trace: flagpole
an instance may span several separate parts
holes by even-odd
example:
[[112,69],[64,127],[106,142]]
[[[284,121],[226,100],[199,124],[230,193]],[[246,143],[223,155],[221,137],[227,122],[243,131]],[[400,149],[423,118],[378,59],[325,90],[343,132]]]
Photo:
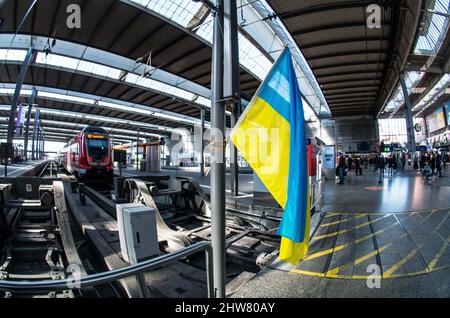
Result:
[[[224,71],[224,95],[225,99],[229,99],[229,104],[232,108],[230,123],[231,129],[235,126],[240,116],[241,111],[240,76],[239,53],[238,30],[237,5],[235,0],[224,0],[224,14],[225,18],[224,23],[224,63],[227,66]],[[237,149],[230,140],[230,172],[231,194],[234,196],[238,196],[239,192],[239,179],[238,154]]]
[[211,149],[211,210],[212,214],[211,219],[211,241],[213,253],[213,279],[216,298],[225,298],[225,243],[225,162],[224,158],[225,150],[224,140],[225,132],[225,110],[223,98],[224,86],[223,88],[224,66],[224,37],[223,33],[224,27],[224,0],[216,0],[216,7],[214,13],[212,64],[212,73],[211,84],[212,92],[211,125],[213,134],[215,134]]

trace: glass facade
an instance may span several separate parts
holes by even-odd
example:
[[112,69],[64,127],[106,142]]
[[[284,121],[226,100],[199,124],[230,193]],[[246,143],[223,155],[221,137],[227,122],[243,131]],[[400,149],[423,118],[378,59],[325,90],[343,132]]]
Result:
[[407,126],[405,118],[392,118],[390,119],[380,119],[378,120],[380,140],[384,141],[385,144],[390,143],[398,143],[407,144]]

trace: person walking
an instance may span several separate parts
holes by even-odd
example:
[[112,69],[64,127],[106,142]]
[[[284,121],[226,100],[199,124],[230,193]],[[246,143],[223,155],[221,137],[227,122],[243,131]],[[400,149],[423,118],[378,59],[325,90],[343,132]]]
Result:
[[436,175],[436,158],[434,154],[433,153],[430,157],[429,162],[430,167],[432,171],[432,174],[435,175]]
[[442,177],[442,155],[438,153],[436,157],[436,165],[437,173],[439,177]]
[[345,159],[342,155],[339,159],[339,163],[337,168],[338,172],[339,180],[339,184],[342,185],[344,184],[346,171],[347,167],[346,164]]
[[353,161],[354,163],[352,156],[350,155],[347,160],[347,165],[348,171],[354,170],[353,169]]
[[379,171],[379,181],[378,183],[380,184],[384,181],[382,181],[384,178],[385,168],[386,164],[385,159],[383,156],[384,155],[380,155],[377,162],[377,167]]
[[354,163],[355,175],[357,176],[362,174],[361,163],[359,158],[355,158]]
[[388,167],[388,177],[392,177],[393,175],[394,164],[394,160],[395,160],[393,156],[392,155],[387,159]]

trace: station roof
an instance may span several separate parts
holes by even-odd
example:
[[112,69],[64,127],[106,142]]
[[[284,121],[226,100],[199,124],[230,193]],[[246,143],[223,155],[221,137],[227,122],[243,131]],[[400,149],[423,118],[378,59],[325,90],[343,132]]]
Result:
[[[294,38],[310,65],[322,89],[333,116],[376,115],[383,106],[390,92],[398,79],[398,65],[403,65],[411,46],[411,42],[415,37],[422,1],[411,1],[401,0],[383,1],[347,0],[343,1],[331,0],[306,0],[302,1],[290,0],[279,1],[275,0],[268,1]],[[368,18],[371,13],[367,11],[368,6],[379,3],[381,10],[381,26],[374,28],[368,28]]]
[[[85,124],[101,125],[111,129],[130,131],[128,136],[135,136],[138,127],[142,133],[168,136],[178,128],[191,130],[200,120],[200,109],[206,109],[206,120],[209,121],[211,62],[211,10],[200,1],[184,0],[55,0],[37,1],[26,20],[22,21],[34,0],[8,0],[0,2],[0,115],[8,116],[7,107],[12,101],[12,93],[26,50],[31,46],[39,52],[29,69],[20,102],[29,104],[32,87],[39,87],[36,103],[41,107],[41,118],[47,122],[50,129],[75,129]],[[250,1],[244,0],[239,7],[241,80],[243,98],[250,100],[285,44],[289,46],[293,54],[303,97],[317,117],[365,115],[378,115],[395,93],[398,86],[398,74],[407,69],[405,65],[417,39],[426,1],[391,0],[378,2],[381,6],[381,27],[372,29],[367,27],[368,7],[374,1],[364,0],[288,0],[282,1],[270,0]],[[82,12],[82,29],[69,29],[66,24],[67,6],[78,3]],[[53,38],[57,41],[49,54],[42,53],[52,45]]]
[[[414,48],[408,58],[405,68],[405,73],[406,83],[410,98],[413,112],[416,117],[423,117],[434,111],[436,107],[441,106],[449,99],[450,94],[449,90],[450,82],[450,34],[449,30],[450,26],[450,0],[436,0],[423,7],[420,26],[420,32]],[[396,92],[394,91],[381,117],[396,117],[403,116],[405,105],[404,97],[398,85]]]
[[[74,69],[67,68],[68,63],[53,65],[34,63],[29,68],[24,83],[28,85],[65,90],[70,92],[97,95],[101,100],[108,98],[149,107],[156,111],[161,110],[173,114],[188,116],[194,119],[200,119],[200,108],[208,110],[210,102],[207,94],[187,94],[187,91],[173,92],[187,82],[192,91],[209,92],[211,67],[211,44],[205,39],[178,25],[172,20],[144,6],[150,2],[106,0],[87,1],[81,0],[57,0],[38,1],[27,18],[21,26],[22,19],[32,4],[33,0],[7,0],[1,9],[1,16],[4,20],[0,26],[0,36],[4,35],[3,48],[8,47],[6,39],[10,36],[19,47],[21,38],[28,42],[23,47],[48,42],[55,38],[57,44],[66,43],[77,46],[82,53],[78,58],[79,62],[84,63],[89,52],[96,49],[107,58],[111,55],[136,62],[135,72],[126,72],[114,77],[104,77]],[[170,127],[192,129],[192,123],[183,123],[173,118],[169,120],[145,114],[135,114],[125,111],[106,109],[80,103],[43,100],[39,96],[36,102],[41,107],[121,119]],[[1,66],[0,79],[1,84],[11,84],[16,83],[20,69],[21,59],[15,62],[9,60]],[[260,83],[260,79],[245,69],[241,69],[241,88],[243,96],[249,99],[255,92]],[[177,85],[151,90],[148,85],[153,73],[163,69],[167,78],[176,74]],[[79,4],[82,12],[82,29],[69,29],[66,24],[67,15],[66,8],[72,4]],[[201,3],[191,7],[188,1],[166,1],[169,5],[176,6],[181,16],[189,17],[193,8],[207,16],[210,9],[201,8]],[[12,94],[2,94],[0,88],[0,104],[12,104]],[[42,119],[57,119],[62,120],[67,117],[52,115],[43,115]],[[127,125],[108,123],[106,127],[123,128]],[[62,52],[57,58],[70,56],[73,52]],[[99,123],[81,118],[80,123]],[[28,103],[29,99],[22,95],[20,102]],[[156,131],[142,127],[143,131],[155,133]],[[206,112],[206,120],[209,120],[209,112]],[[166,130],[161,128],[160,133],[165,134]],[[27,35],[33,36],[28,41]],[[102,66],[101,61],[95,64]],[[147,68],[146,62],[152,66]]]

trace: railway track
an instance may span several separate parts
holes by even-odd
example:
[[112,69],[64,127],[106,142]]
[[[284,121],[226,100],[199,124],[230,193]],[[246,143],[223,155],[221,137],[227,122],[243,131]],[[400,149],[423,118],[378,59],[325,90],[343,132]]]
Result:
[[[4,243],[1,250],[0,280],[25,281],[52,280],[68,278],[67,267],[68,261],[61,241],[60,228],[57,222],[56,213],[54,209],[42,211],[35,211],[27,209],[15,209],[10,212],[12,219],[8,233],[4,239]],[[72,291],[69,289],[58,293],[53,292],[46,294],[13,294],[6,292],[4,297],[9,298],[24,297],[71,298],[75,296]]]
[[68,284],[67,290],[45,293],[39,292],[33,293],[20,293],[0,292],[0,297],[11,298],[70,298],[88,295],[93,296],[97,295],[93,289],[85,290],[71,289],[76,286],[76,278],[87,274],[78,252],[71,228],[70,219],[65,200],[63,182],[55,178],[57,174],[56,167],[53,162],[49,161],[41,167],[33,172],[34,176],[28,176],[17,178],[0,178],[0,238],[0,280],[24,282],[65,279],[74,279],[74,286]]

